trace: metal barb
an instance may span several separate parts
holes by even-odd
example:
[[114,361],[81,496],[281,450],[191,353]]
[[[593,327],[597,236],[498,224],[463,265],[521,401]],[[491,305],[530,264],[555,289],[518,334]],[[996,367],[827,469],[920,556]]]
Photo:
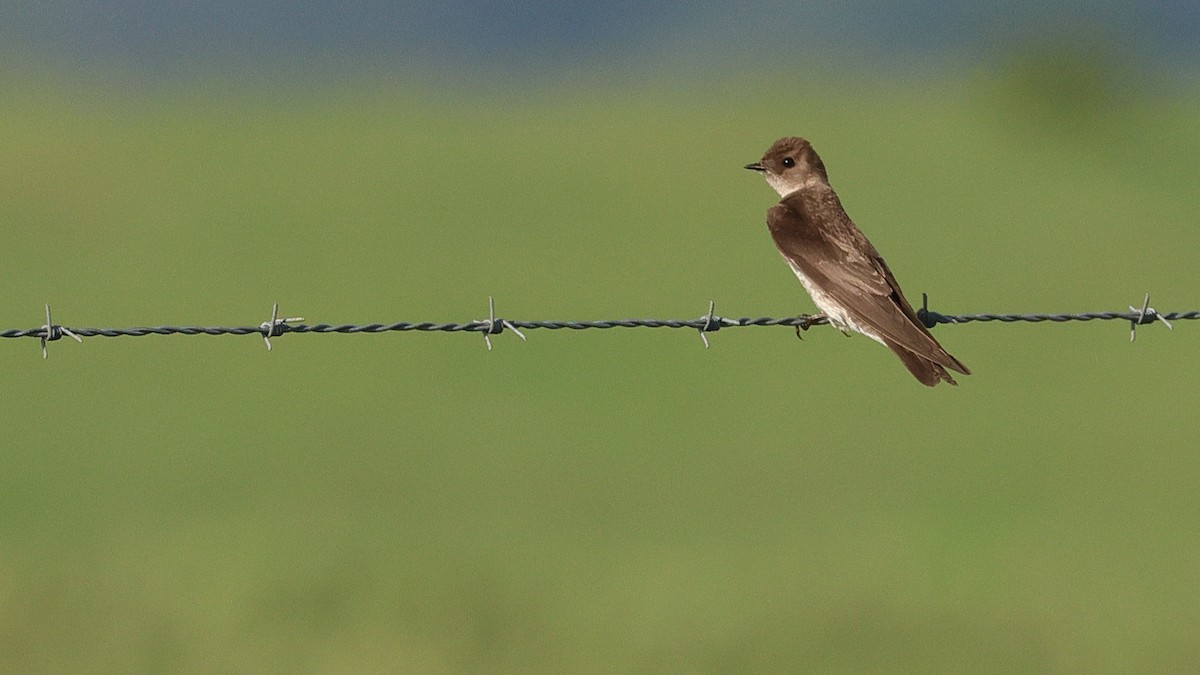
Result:
[[715,316],[715,301],[710,299],[708,313],[701,317],[704,321],[703,326],[699,329],[699,333],[705,348],[709,349],[709,342],[706,336],[706,332],[715,331],[720,329],[722,321],[720,318]]
[[1131,320],[1131,342],[1135,341],[1136,337],[1136,329],[1138,325],[1152,323],[1156,320],[1160,320],[1166,325],[1168,329],[1173,330],[1172,324],[1163,316],[1149,306],[1150,298],[1148,291],[1145,295],[1143,304],[1140,309],[1133,306],[1129,306],[1129,310],[1137,314],[1136,318]]
[[928,309],[928,294],[922,292],[922,306],[916,313],[918,318],[927,329],[935,328],[940,323],[959,323],[958,317],[944,315]]
[[66,335],[81,343],[83,342],[82,338],[64,326],[55,326],[52,321],[51,314],[51,310],[49,304],[44,304],[45,309],[46,323],[43,327],[44,333],[40,339],[43,359],[48,358],[47,343],[53,341],[60,339],[62,335]]
[[480,321],[475,323],[486,323],[486,329],[482,332],[488,352],[492,351],[492,346],[489,335],[493,334],[501,334],[506,327],[518,336],[523,341],[527,341],[525,334],[521,331],[511,322],[502,318],[498,320],[495,315],[494,302],[493,296],[488,296],[489,317],[486,322]]
[[304,321],[304,317],[291,317],[282,319],[278,318],[278,303],[274,303],[270,320],[261,324],[260,327],[266,347],[270,352],[272,349],[272,345],[270,341],[270,337],[281,336],[287,329],[287,324],[290,322]]
[[928,294],[923,292],[922,295],[922,304],[921,308],[917,313],[918,318],[926,328],[933,328],[929,319],[928,300]]

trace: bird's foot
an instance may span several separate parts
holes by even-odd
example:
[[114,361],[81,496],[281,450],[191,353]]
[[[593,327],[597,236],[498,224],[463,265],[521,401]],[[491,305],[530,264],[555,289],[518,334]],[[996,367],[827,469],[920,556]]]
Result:
[[795,328],[797,338],[802,340],[801,331],[807,331],[813,325],[823,320],[829,320],[826,314],[813,314],[811,315],[803,314],[795,317],[802,322],[796,325]]

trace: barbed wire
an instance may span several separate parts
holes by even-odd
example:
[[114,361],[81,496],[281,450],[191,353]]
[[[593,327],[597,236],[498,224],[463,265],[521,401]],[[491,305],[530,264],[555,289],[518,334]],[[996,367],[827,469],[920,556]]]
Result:
[[[407,322],[360,324],[303,324],[304,317],[279,318],[277,302],[273,307],[271,318],[257,326],[161,326],[118,328],[93,328],[69,327],[53,323],[49,305],[45,306],[46,323],[36,328],[0,331],[0,338],[38,338],[41,342],[43,357],[47,356],[46,344],[68,337],[80,342],[89,337],[137,337],[151,335],[259,335],[269,351],[272,347],[270,339],[290,333],[305,334],[348,334],[416,331],[449,333],[460,332],[482,333],[488,350],[492,348],[490,337],[509,330],[525,341],[524,329],[575,330],[633,328],[687,328],[697,330],[706,348],[709,344],[706,334],[726,328],[760,326],[793,326],[797,332],[830,323],[824,315],[802,315],[787,317],[730,318],[717,315],[712,300],[706,314],[696,319],[630,319],[573,321],[551,320],[522,321],[496,317],[493,297],[488,297],[489,318],[460,323]],[[1017,323],[1056,323],[1117,320],[1130,321],[1130,340],[1136,339],[1136,326],[1161,322],[1171,329],[1171,321],[1200,319],[1200,311],[1158,312],[1148,304],[1150,297],[1147,293],[1141,307],[1130,306],[1127,312],[968,314],[951,315],[928,310],[928,296],[923,293],[923,304],[916,314],[926,327],[984,322]]]

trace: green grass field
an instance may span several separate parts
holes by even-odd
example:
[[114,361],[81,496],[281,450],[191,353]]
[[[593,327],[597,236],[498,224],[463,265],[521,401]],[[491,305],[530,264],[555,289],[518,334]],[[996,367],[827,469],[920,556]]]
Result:
[[[530,331],[528,343],[500,334],[489,354],[478,334],[283,335],[268,354],[259,337],[149,337],[55,342],[43,363],[35,339],[3,340],[3,468],[0,481],[0,664],[2,672],[1195,672],[1199,667],[1198,324],[1144,327],[1133,345],[1122,323],[940,326],[936,336],[975,371],[957,387],[922,388],[885,348],[816,328],[798,342],[789,328],[719,331],[706,351],[693,330]],[[684,318],[702,315],[710,298],[725,316],[783,316],[813,309],[773,247],[762,220],[775,194],[742,167],[781,134],[813,139],[849,212],[884,254],[909,295],[947,313],[1122,310],[1150,291],[1159,310],[1200,309],[1194,252],[1200,247],[1200,97],[1147,96],[1135,103],[1039,105],[993,82],[951,81],[896,85],[799,80],[787,95],[764,80],[731,79],[728,86],[601,84],[475,96],[404,85],[114,92],[56,79],[1,82],[1,329],[38,326],[45,301],[65,326],[258,325],[274,303],[314,324],[482,319],[491,294],[502,316],[519,319]]]

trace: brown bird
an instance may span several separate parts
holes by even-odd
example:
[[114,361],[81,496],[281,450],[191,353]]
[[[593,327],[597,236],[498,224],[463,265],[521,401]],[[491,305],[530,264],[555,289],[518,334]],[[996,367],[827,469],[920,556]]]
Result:
[[782,199],[767,211],[767,225],[776,246],[825,317],[842,332],[855,331],[880,342],[896,353],[910,372],[924,385],[933,386],[942,381],[957,385],[947,369],[970,375],[968,368],[944,350],[918,318],[884,260],[846,213],[830,183],[823,162],[806,139],[790,136],[776,141],[759,161],[744,167],[761,173]]

